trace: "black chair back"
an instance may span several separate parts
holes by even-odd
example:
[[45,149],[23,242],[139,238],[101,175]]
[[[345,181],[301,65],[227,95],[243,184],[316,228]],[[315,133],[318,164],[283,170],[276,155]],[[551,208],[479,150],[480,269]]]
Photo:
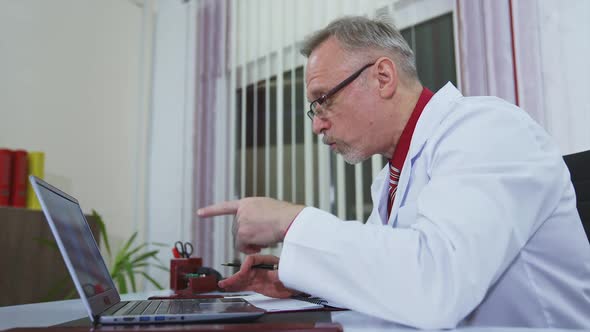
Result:
[[590,242],[590,150],[567,155],[563,157],[571,175],[571,179],[576,193],[577,208],[587,236]]

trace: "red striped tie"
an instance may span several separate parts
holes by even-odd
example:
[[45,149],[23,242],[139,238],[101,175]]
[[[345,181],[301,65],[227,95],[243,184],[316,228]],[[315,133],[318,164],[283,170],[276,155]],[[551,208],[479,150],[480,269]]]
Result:
[[395,197],[396,195],[399,178],[400,174],[400,170],[394,167],[392,163],[390,161],[389,165],[390,165],[389,187],[388,208],[388,212],[387,217],[389,218]]

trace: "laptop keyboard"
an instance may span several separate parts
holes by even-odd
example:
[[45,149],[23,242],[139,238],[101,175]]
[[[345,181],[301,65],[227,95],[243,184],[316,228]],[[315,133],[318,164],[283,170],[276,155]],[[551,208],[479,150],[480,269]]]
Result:
[[201,304],[206,303],[210,303],[221,302],[217,299],[189,299],[185,300],[155,300],[123,302],[120,302],[118,307],[110,312],[114,312],[114,316],[129,316],[142,315],[165,314],[187,314],[199,312]]

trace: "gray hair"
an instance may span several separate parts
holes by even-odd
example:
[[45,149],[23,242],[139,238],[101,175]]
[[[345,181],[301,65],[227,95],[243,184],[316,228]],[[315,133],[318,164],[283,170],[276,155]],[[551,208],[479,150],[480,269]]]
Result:
[[418,79],[415,62],[415,57],[413,52],[401,34],[390,21],[389,17],[380,17],[377,19],[371,19],[361,16],[349,16],[336,19],[330,23],[324,28],[314,33],[303,41],[303,45],[300,51],[305,57],[309,57],[313,50],[330,37],[335,37],[340,43],[345,51],[352,53],[363,53],[370,54],[371,50],[383,51],[391,57],[407,78],[414,79]]

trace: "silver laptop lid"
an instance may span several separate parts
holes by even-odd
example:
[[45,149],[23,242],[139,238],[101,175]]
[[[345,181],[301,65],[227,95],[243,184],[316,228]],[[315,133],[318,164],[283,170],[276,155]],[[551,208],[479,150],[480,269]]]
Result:
[[31,175],[29,179],[38,198],[55,239],[77,290],[88,312],[90,319],[94,322],[103,311],[120,301],[120,297],[106,266],[89,226],[77,200],[73,197],[52,186],[40,179]]

